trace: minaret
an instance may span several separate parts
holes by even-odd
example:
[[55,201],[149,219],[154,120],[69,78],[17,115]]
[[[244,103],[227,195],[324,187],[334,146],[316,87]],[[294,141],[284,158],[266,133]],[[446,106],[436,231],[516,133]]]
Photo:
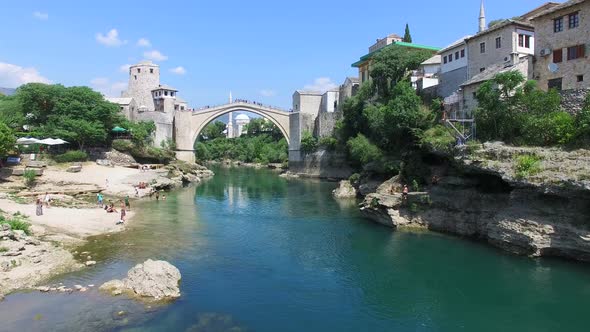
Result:
[[[233,138],[233,112],[230,112],[229,115],[229,120],[227,126],[227,138]],[[233,101],[231,90],[229,96],[229,102],[230,104],[234,102]]]
[[481,32],[485,30],[486,28],[486,22],[484,6],[484,2],[485,1],[481,0],[480,10],[479,21],[479,32]]

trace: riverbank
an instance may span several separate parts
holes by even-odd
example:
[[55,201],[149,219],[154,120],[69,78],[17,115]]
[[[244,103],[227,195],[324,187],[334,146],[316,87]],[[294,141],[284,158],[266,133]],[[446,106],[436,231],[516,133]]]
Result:
[[[199,182],[204,178],[211,176],[212,172],[201,166],[179,163],[158,169],[143,171],[137,169],[119,166],[110,167],[102,166],[92,163],[83,163],[81,171],[74,173],[67,172],[67,165],[47,166],[33,187],[26,187],[22,176],[10,176],[11,168],[2,169],[2,181],[0,185],[0,211],[7,220],[14,217],[31,224],[29,236],[8,229],[0,238],[0,263],[2,267],[0,278],[0,297],[18,289],[31,288],[46,279],[58,274],[69,272],[94,264],[92,257],[78,256],[82,261],[76,260],[72,253],[78,246],[83,245],[88,237],[124,231],[128,224],[133,222],[135,201],[149,195],[154,190],[167,190],[177,188],[188,182]],[[43,198],[45,192],[50,192],[51,207],[44,207],[43,215],[37,216],[34,202],[37,197]],[[105,203],[112,202],[118,213],[108,213],[97,205],[96,192],[101,192],[105,197]],[[125,196],[130,196],[131,209],[126,212],[125,224],[116,224],[121,218],[119,210]],[[138,188],[139,183],[148,184],[145,188]]]

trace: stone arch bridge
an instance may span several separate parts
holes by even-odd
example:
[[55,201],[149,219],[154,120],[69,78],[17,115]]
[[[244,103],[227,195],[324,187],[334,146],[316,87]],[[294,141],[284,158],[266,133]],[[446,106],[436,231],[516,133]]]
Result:
[[291,149],[296,146],[298,152],[299,150],[299,144],[294,144],[294,140],[299,141],[299,133],[296,133],[295,137],[291,137],[290,118],[293,113],[275,108],[258,104],[242,102],[233,102],[228,104],[192,111],[178,111],[174,117],[173,130],[173,139],[176,144],[176,154],[178,159],[191,162],[195,162],[194,148],[194,144],[198,136],[205,127],[215,119],[230,112],[243,111],[251,112],[260,115],[274,123],[281,131],[289,144],[289,152],[291,155]]

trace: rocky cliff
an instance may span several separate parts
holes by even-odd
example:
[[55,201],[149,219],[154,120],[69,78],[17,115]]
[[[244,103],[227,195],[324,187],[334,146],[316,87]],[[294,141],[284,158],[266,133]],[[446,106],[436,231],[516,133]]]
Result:
[[[399,178],[390,179],[388,186],[394,186],[393,191],[383,187],[376,193],[367,195],[361,206],[364,215],[377,222],[394,228],[403,227],[417,227],[479,239],[510,252],[533,256],[556,256],[590,262],[590,151],[580,150],[569,152],[556,149],[516,148],[494,143],[484,145],[475,151],[449,160],[432,162],[432,158],[424,158],[429,170],[429,183],[422,192],[411,192],[405,200],[399,192],[400,185]],[[540,161],[540,171],[523,179],[518,175],[516,161],[521,155],[536,155]]]

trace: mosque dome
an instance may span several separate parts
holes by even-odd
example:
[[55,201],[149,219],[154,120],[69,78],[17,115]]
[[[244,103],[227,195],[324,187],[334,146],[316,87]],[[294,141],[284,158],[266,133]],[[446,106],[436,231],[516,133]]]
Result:
[[251,119],[245,114],[240,114],[236,116],[235,120],[249,121]]

